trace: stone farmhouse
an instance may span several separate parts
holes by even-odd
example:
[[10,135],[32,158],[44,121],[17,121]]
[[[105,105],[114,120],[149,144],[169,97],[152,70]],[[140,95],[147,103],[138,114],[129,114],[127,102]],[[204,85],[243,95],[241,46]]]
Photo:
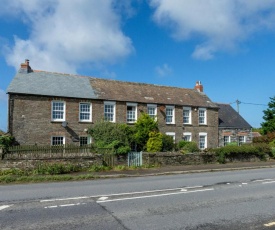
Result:
[[158,120],[159,127],[161,132],[172,136],[176,142],[182,140],[195,141],[201,149],[224,146],[232,142],[240,144],[253,141],[252,128],[229,104],[213,103],[203,92],[203,85],[198,81],[193,89],[162,86],[158,85],[119,81],[75,75],[32,70],[27,59],[21,67],[8,88],[7,92],[9,96],[8,105],[8,132],[15,137],[19,144],[28,145],[37,144],[42,145],[53,145],[77,142],[81,145],[91,143],[91,138],[87,134],[87,129],[97,122],[103,119],[111,122],[126,123],[132,126],[143,111]]
[[107,121],[133,125],[143,111],[158,120],[160,132],[173,136],[175,142],[182,140],[195,141],[201,149],[217,147],[219,138],[218,133],[218,116],[219,106],[212,102],[203,91],[203,85],[198,81],[193,89],[162,86],[151,84],[118,81],[75,75],[32,70],[27,59],[21,66],[18,72],[7,89],[8,97],[8,132],[15,137],[18,143],[22,145],[56,145],[76,142],[82,145],[93,141],[87,134],[87,129],[97,122],[103,119]]
[[235,110],[232,108],[230,104],[225,104],[217,103],[218,107],[220,108],[219,111],[219,145],[220,147],[225,146],[230,143],[234,142],[238,145],[240,145],[244,143],[251,143],[253,138],[253,134],[251,125]]

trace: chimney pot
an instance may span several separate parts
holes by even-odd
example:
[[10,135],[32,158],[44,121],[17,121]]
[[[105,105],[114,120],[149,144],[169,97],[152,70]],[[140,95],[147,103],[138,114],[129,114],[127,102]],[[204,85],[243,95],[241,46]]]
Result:
[[26,58],[24,63],[21,63],[21,67],[19,71],[22,73],[28,73],[32,72],[32,70],[30,66],[29,65],[29,60],[27,59]]
[[197,81],[195,87],[193,88],[200,92],[203,92],[203,84],[202,86],[201,81]]

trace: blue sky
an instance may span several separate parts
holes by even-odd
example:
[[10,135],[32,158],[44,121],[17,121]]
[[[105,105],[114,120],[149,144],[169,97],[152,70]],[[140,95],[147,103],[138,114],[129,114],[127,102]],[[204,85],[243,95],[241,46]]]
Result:
[[127,81],[140,82],[188,88],[193,88],[196,81],[200,80],[204,87],[204,91],[213,102],[231,103],[236,110],[236,100],[241,101],[240,108],[240,114],[254,127],[260,127],[262,120],[263,112],[271,97],[275,96],[275,67],[275,0],[218,0],[102,0],[1,0],[0,20],[0,129],[7,130],[7,100],[6,89],[16,73],[20,65],[26,58],[30,60],[30,64],[33,69],[69,73]]

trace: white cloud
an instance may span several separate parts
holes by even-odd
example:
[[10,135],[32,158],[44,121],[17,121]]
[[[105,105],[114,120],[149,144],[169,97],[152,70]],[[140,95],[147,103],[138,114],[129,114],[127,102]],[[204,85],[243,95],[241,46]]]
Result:
[[[30,30],[30,34],[28,39],[23,39],[15,36],[15,45],[10,48],[6,58],[8,63],[18,69],[20,63],[26,58],[30,59],[31,65],[36,69],[40,69],[52,71],[70,72],[74,73],[80,65],[85,64],[95,65],[98,63],[113,63],[129,55],[133,50],[131,39],[123,34],[120,27],[121,23],[121,19],[118,12],[123,6],[116,7],[113,0],[106,0],[102,1],[94,0],[51,0],[47,1],[33,0],[5,0],[0,4],[5,6],[0,11],[0,15],[9,15],[20,19],[27,23]],[[129,8],[126,3],[124,7]]]
[[164,76],[169,75],[172,71],[172,70],[169,66],[169,65],[165,63],[166,64],[164,64],[161,66],[157,66],[155,69],[158,75],[160,76]]
[[153,17],[154,21],[160,25],[169,27],[171,29],[173,37],[178,40],[186,40],[194,37],[198,42],[192,55],[194,58],[203,59],[209,59],[213,58],[216,52],[223,51],[227,52],[236,49],[241,42],[249,38],[251,34],[263,29],[274,29],[275,25],[275,0],[267,0],[263,1],[255,0],[197,0],[168,0],[150,0],[151,7],[155,9]]

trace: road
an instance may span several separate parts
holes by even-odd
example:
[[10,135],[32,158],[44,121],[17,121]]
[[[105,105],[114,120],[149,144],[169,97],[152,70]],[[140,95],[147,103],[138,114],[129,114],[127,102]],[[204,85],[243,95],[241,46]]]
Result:
[[0,186],[0,229],[122,229],[212,229],[275,229],[275,169],[258,169],[251,170],[204,173],[161,176],[123,178],[76,182],[52,183]]

